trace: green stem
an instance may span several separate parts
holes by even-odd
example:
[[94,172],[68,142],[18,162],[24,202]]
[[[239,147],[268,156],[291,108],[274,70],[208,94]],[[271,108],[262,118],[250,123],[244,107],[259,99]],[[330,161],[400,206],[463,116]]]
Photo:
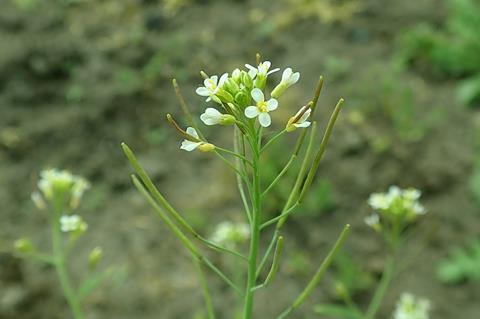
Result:
[[271,138],[262,148],[260,152],[261,153],[263,153],[268,147],[270,145],[285,133],[286,133],[286,130],[284,129]]
[[257,261],[260,236],[261,206],[260,170],[260,159],[261,137],[260,133],[251,144],[252,146],[252,160],[253,166],[252,170],[253,180],[253,205],[251,229],[251,237],[250,244],[249,261],[247,277],[247,283],[245,292],[244,313],[243,319],[251,319],[253,315],[254,294],[255,292],[253,289],[256,283]]
[[207,311],[208,319],[215,319],[215,314],[213,305],[207,282],[204,271],[203,272],[202,265],[197,258],[193,258],[198,271],[199,278],[200,284],[201,285],[204,297],[206,309]]
[[55,213],[53,217],[52,226],[52,248],[55,261],[54,265],[57,273],[62,290],[75,319],[83,319],[84,317],[80,304],[76,296],[75,291],[68,275],[65,264],[65,260],[62,247],[61,238],[61,234],[59,218],[59,214]]
[[349,233],[350,225],[346,224],[344,228],[334,245],[320,266],[315,274],[305,288],[289,308],[288,308],[277,317],[277,319],[282,319],[287,317],[305,301],[310,295],[323,277],[329,267],[333,261],[339,251],[343,245]]
[[216,145],[215,144],[215,149],[238,158],[247,163],[251,166],[252,166],[252,164],[247,158],[242,155],[230,150],[219,147]]
[[386,292],[389,285],[392,279],[395,269],[395,258],[393,253],[390,253],[387,259],[382,277],[368,308],[364,319],[374,319],[381,305]]
[[285,174],[288,170],[292,163],[293,163],[297,156],[294,154],[293,154],[287,163],[277,176],[265,190],[262,194],[262,197],[266,195],[278,182]]

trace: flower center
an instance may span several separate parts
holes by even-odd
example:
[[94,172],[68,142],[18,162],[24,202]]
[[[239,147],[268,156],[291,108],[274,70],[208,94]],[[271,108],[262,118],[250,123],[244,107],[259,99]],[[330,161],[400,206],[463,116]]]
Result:
[[260,112],[264,113],[268,112],[267,106],[267,102],[263,101],[259,102],[257,102],[257,107]]

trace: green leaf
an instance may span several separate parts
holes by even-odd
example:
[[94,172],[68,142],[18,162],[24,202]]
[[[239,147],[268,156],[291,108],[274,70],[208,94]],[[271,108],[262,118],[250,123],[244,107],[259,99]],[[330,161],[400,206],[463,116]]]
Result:
[[467,247],[455,248],[450,253],[450,257],[439,264],[437,271],[437,276],[441,282],[452,284],[457,283],[465,280],[470,281],[480,281],[480,239],[476,239],[469,243]]

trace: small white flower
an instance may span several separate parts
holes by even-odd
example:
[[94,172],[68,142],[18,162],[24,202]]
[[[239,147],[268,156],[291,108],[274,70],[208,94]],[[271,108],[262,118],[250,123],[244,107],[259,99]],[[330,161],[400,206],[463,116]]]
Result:
[[248,73],[249,75],[252,79],[256,77],[257,75],[261,76],[266,77],[271,74],[280,70],[279,68],[275,68],[275,69],[269,71],[269,70],[271,66],[271,62],[269,61],[263,61],[265,62],[260,62],[260,63],[257,68],[249,64],[245,64],[245,66],[249,69]]
[[291,68],[287,68],[283,71],[282,75],[281,84],[285,85],[288,87],[294,84],[299,81],[300,76],[300,74],[301,73],[297,72],[294,73]]
[[198,140],[198,142],[185,139],[182,141],[180,149],[182,149],[190,152],[194,150],[202,144],[203,142],[199,140],[199,136],[196,130],[192,127],[188,127],[186,130],[187,133],[193,137]]
[[206,100],[207,102],[213,99],[218,100],[215,95],[218,91],[223,85],[227,79],[228,77],[228,73],[224,73],[220,78],[219,80],[217,75],[211,76],[211,77],[204,80],[204,85],[203,87],[199,87],[196,89],[196,93],[201,96],[206,96],[207,98]]
[[278,106],[278,102],[276,99],[272,98],[267,101],[266,102],[263,93],[260,89],[256,88],[251,91],[252,98],[256,101],[256,106],[248,106],[245,110],[245,116],[249,118],[254,118],[258,116],[259,121],[261,126],[266,127],[270,126],[271,122],[271,118],[268,112],[275,110]]
[[377,214],[373,214],[364,218],[364,222],[370,227],[375,229],[379,226],[380,220],[379,215]]
[[83,232],[87,230],[88,226],[79,215],[63,215],[60,217],[60,221],[61,231],[64,232],[70,232],[79,231]]
[[395,310],[393,316],[394,319],[429,319],[429,312],[431,308],[430,301],[426,299],[419,298],[415,298],[412,294],[407,293],[403,293],[400,298],[398,302]]
[[372,194],[371,194],[368,200],[368,203],[372,208],[377,209],[381,209],[385,210],[389,208],[391,204],[392,200],[392,198],[384,193],[374,193]]
[[181,144],[180,149],[182,149],[190,152],[198,148],[200,151],[205,152],[210,152],[212,151],[216,148],[213,144],[202,141],[201,141],[197,132],[193,127],[187,127],[185,134],[186,132],[189,136],[190,134],[191,139],[184,139]]
[[426,214],[426,210],[424,206],[417,202],[415,202],[412,207],[413,212],[417,215],[422,215]]
[[232,248],[237,244],[246,241],[250,236],[250,229],[248,225],[243,223],[238,223],[236,224],[229,221],[224,221],[217,225],[214,232],[211,237],[211,241],[219,245]]
[[201,114],[200,118],[204,124],[209,125],[218,125],[216,124],[225,125],[230,125],[235,123],[235,117],[229,114],[223,114],[221,113],[217,110],[213,108],[207,108],[203,114]]
[[311,122],[306,120],[310,117],[311,113],[311,109],[309,105],[305,105],[292,117],[291,117],[287,123],[286,130],[289,132],[293,131],[297,128],[305,128],[310,126]]

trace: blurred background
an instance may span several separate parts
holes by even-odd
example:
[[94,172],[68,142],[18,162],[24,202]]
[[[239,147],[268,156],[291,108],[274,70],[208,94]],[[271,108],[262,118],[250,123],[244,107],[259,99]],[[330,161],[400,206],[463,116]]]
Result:
[[[81,239],[70,267],[75,278],[85,275],[88,252],[95,246],[102,246],[105,256],[99,267],[114,267],[114,276],[84,302],[90,318],[203,318],[201,294],[190,258],[129,183],[130,168],[120,149],[120,142],[128,142],[163,193],[203,235],[209,236],[221,221],[244,221],[233,174],[218,159],[206,154],[179,151],[180,137],[165,122],[165,113],[170,112],[185,125],[170,81],[175,76],[191,108],[199,115],[207,105],[193,90],[202,82],[199,70],[215,75],[254,62],[257,51],[275,67],[291,67],[301,73],[301,80],[282,97],[280,109],[274,113],[273,129],[283,129],[283,121],[311,98],[319,74],[326,78],[317,116],[321,129],[340,96],[347,100],[308,201],[285,227],[286,252],[279,276],[273,286],[258,294],[257,318],[271,318],[288,305],[304,286],[345,223],[352,223],[353,230],[345,250],[315,293],[294,318],[320,318],[314,308],[321,302],[338,302],[337,285],[347,286],[361,306],[367,303],[383,266],[385,251],[381,239],[362,222],[370,211],[365,202],[371,192],[386,190],[391,184],[423,190],[422,201],[428,212],[402,253],[409,267],[396,278],[382,308],[380,318],[389,318],[399,294],[406,291],[432,300],[432,319],[477,318],[480,311],[480,219],[480,4],[478,0],[424,0],[410,1],[378,0],[250,0],[2,0],[0,16],[0,318],[69,318],[69,312],[51,267],[15,257],[11,250],[13,240],[27,235],[39,249],[47,250],[50,244],[46,215],[37,211],[30,198],[42,169],[54,166],[88,177],[92,184],[78,211],[89,224],[88,234]],[[263,178],[272,179],[288,160],[296,133],[292,133],[285,143],[278,143],[268,154],[271,163]],[[215,276],[209,276],[213,284],[214,302],[222,318],[230,318],[234,298]],[[264,206],[266,216],[275,216],[289,192],[294,176],[287,176]],[[228,128],[213,127],[205,130],[214,142],[227,146],[231,138]],[[217,264],[233,271],[235,266],[230,259],[211,254]],[[281,74],[274,74],[272,84],[278,81]]]

